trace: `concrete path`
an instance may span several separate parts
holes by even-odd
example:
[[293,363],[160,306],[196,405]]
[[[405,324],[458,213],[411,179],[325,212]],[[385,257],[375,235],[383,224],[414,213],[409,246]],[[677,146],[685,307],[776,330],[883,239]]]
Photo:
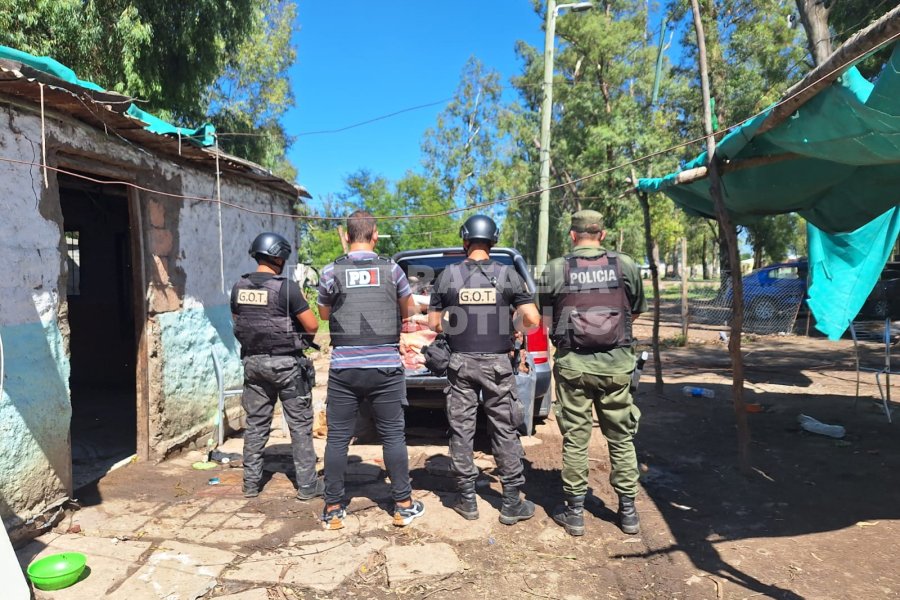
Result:
[[[467,568],[453,544],[475,540],[490,540],[493,528],[499,528],[497,505],[480,500],[481,520],[466,522],[447,507],[453,495],[444,446],[410,446],[411,470],[431,480],[436,491],[416,491],[413,496],[425,502],[426,516],[407,528],[396,528],[391,525],[389,490],[378,445],[352,445],[347,480],[353,499],[346,528],[327,532],[320,527],[321,500],[303,503],[293,499],[294,487],[282,471],[290,469],[289,445],[275,430],[267,451],[267,469],[276,472],[257,499],[244,499],[241,494],[242,469],[223,466],[207,471],[194,470],[191,465],[202,457],[197,451],[156,466],[136,464],[108,475],[101,485],[101,499],[69,516],[55,529],[16,552],[22,566],[52,553],[75,551],[88,555],[88,570],[78,583],[64,590],[35,593],[35,599],[90,600],[105,598],[135,600],[192,600],[197,598],[268,599],[270,590],[310,590],[324,597],[343,597],[342,588],[375,584],[400,593],[410,589],[427,589],[429,581],[439,581]],[[222,450],[240,453],[241,440],[229,440]],[[479,467],[493,469],[492,459],[478,455]],[[323,456],[324,442],[316,439],[318,455]],[[220,482],[215,485],[203,484],[215,476]],[[146,482],[135,486],[135,479]]]

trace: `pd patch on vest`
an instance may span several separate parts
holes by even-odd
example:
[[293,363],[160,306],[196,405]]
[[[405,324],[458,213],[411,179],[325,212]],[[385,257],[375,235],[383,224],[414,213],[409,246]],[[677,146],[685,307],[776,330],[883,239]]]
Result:
[[496,305],[496,289],[492,288],[461,288],[458,297],[460,305]]
[[346,288],[372,287],[376,287],[380,286],[380,269],[376,267],[372,268],[361,268],[349,269],[345,271],[346,275]]
[[617,289],[619,286],[619,281],[614,265],[596,265],[598,266],[580,267],[571,267],[568,271],[568,279],[567,284],[570,289],[580,290],[603,289]]
[[263,306],[267,306],[268,302],[268,290],[262,289],[239,289],[237,296],[237,304],[242,305]]

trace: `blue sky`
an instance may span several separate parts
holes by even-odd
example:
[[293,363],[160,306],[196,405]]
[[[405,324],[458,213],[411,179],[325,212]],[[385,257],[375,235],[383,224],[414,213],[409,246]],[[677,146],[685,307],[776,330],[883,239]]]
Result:
[[406,113],[340,133],[316,135],[298,135],[310,131],[335,129],[410,107],[451,98],[456,88],[462,67],[471,55],[477,56],[485,65],[500,72],[505,83],[522,69],[514,50],[517,39],[543,49],[542,19],[535,13],[530,0],[383,1],[345,0],[338,2],[298,0],[298,22],[300,29],[294,39],[298,59],[290,73],[297,104],[284,118],[288,134],[298,136],[288,156],[299,169],[298,181],[314,194],[313,206],[318,206],[324,194],[342,192],[344,176],[362,167],[395,181],[408,170],[419,168],[422,133],[433,124],[444,104]]

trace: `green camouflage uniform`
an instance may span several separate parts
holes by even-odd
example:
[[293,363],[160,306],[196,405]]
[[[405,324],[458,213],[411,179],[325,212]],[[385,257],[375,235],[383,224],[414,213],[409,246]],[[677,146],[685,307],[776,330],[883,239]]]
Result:
[[[629,347],[591,353],[557,348],[554,364],[554,373],[556,397],[553,408],[563,439],[563,462],[562,477],[564,494],[571,496],[582,496],[587,493],[589,464],[588,449],[593,423],[592,407],[596,410],[602,432],[608,443],[611,465],[610,483],[619,496],[634,497],[638,490],[639,471],[633,439],[637,431],[640,414],[629,389],[631,376],[636,364],[634,350]],[[564,258],[558,258],[548,263],[541,279],[539,300],[543,313],[550,316],[556,297],[564,288]],[[617,253],[626,291],[633,314],[646,312],[647,306],[639,270],[633,259],[626,255]],[[575,246],[571,255],[589,258],[604,255],[607,250],[594,246]]]

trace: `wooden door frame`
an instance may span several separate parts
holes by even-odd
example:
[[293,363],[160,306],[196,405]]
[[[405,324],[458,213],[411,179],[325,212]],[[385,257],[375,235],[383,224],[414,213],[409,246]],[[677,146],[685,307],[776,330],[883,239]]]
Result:
[[128,187],[128,200],[132,269],[132,281],[136,352],[135,370],[136,396],[136,454],[141,461],[150,459],[149,403],[150,405],[148,324],[146,265],[142,206],[140,200],[140,192],[134,188]]

